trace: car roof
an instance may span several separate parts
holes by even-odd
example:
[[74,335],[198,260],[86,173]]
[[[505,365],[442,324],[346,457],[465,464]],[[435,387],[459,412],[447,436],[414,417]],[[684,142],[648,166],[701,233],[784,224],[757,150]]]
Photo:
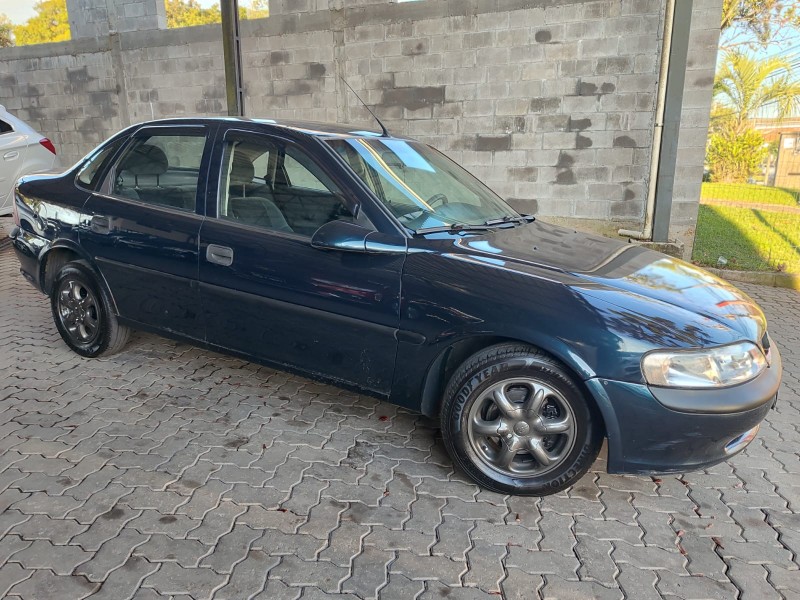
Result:
[[[187,117],[185,118],[171,118],[142,122],[139,126],[177,124],[199,124],[222,123],[233,124],[237,123],[258,124],[288,129],[298,133],[324,138],[382,138],[382,131],[353,124],[328,123],[309,121],[281,120],[265,118],[225,117]],[[402,136],[389,135],[394,139],[409,139]]]

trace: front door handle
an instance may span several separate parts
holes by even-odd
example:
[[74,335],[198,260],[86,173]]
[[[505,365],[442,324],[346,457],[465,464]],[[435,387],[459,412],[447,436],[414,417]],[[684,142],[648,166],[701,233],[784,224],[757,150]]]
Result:
[[207,262],[224,266],[230,266],[233,262],[234,253],[232,248],[222,246],[214,244],[210,244],[207,248],[206,255]]
[[19,152],[17,151],[8,151],[3,155],[3,159],[6,160],[11,160],[15,159],[19,156]]

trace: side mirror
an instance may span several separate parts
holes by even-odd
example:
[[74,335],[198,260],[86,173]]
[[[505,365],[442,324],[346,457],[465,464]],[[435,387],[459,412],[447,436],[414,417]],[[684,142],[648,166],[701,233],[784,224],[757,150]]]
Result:
[[380,233],[372,229],[347,221],[330,221],[319,228],[313,235],[311,239],[311,246],[318,249],[375,254],[404,254],[406,250],[406,239],[396,236]]
[[335,220],[324,224],[314,233],[311,239],[311,243],[312,247],[320,249],[356,252],[366,252],[366,241],[367,237],[373,230],[348,221]]

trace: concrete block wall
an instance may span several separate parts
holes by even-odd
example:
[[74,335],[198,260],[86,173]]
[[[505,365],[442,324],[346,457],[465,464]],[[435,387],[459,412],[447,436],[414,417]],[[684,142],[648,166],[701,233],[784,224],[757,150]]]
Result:
[[[367,112],[339,80],[341,74],[393,131],[432,143],[480,177],[521,210],[544,215],[588,218],[633,223],[643,219],[652,137],[665,0],[424,0],[399,4],[385,0],[273,0],[270,18],[241,23],[246,114],[283,119],[351,122],[374,126]],[[0,50],[0,100],[52,138],[69,160],[74,159],[124,125],[152,118],[226,113],[220,27],[208,26],[175,30],[147,29],[42,46]],[[721,0],[695,0],[673,218],[676,234],[691,230],[696,215],[713,75]],[[86,82],[70,70],[86,67]],[[127,0],[73,0],[84,2],[121,2]]]
[[166,9],[164,0],[67,0],[67,6],[72,39],[88,38],[107,35],[111,32],[166,28]]

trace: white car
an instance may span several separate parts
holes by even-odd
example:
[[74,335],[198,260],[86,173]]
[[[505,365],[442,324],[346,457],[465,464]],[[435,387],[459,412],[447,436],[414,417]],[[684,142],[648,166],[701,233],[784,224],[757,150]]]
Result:
[[13,203],[13,192],[15,183],[19,177],[28,174],[51,170],[60,166],[60,162],[53,143],[22,121],[12,115],[0,104],[0,216],[11,214]]

